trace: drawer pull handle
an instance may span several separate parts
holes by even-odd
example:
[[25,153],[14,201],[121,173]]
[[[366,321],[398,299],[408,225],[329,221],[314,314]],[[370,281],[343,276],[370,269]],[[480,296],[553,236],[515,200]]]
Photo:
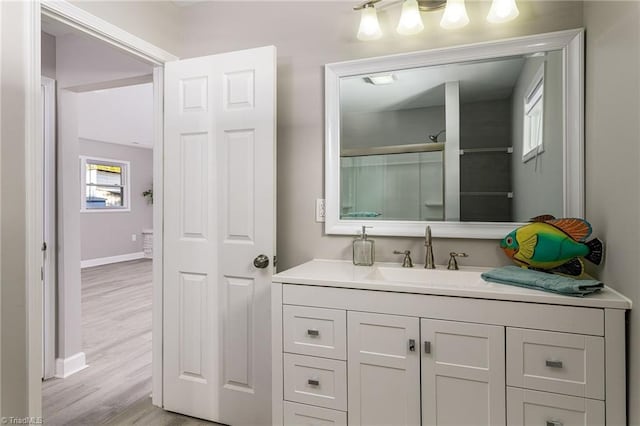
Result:
[[415,352],[416,350],[416,343],[414,339],[409,339],[408,347],[410,352]]
[[563,426],[563,423],[559,421],[548,421],[550,420],[546,421],[546,426]]
[[318,379],[308,379],[308,384],[312,386],[319,386],[320,383]]
[[556,368],[563,368],[563,363],[562,361],[558,361],[546,360],[545,363],[547,367]]
[[431,354],[431,342],[429,341],[424,341],[424,352],[427,354]]
[[315,329],[308,329],[307,332],[308,335],[314,337],[320,336],[319,335],[319,330]]

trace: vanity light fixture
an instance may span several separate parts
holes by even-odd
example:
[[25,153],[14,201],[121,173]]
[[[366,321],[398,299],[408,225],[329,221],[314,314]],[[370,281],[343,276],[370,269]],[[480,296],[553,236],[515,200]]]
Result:
[[368,83],[375,85],[385,85],[393,83],[396,79],[396,76],[393,74],[383,74],[379,75],[375,75],[369,76],[364,77],[364,80]]
[[519,15],[519,11],[516,4],[515,0],[493,0],[490,10],[486,18],[488,22],[493,23],[504,23],[510,21],[514,19]]
[[417,0],[404,0],[400,19],[396,31],[402,35],[409,35],[416,34],[422,31],[424,27],[420,13],[418,2]]
[[[420,12],[430,12],[445,8],[440,24],[441,27],[448,30],[461,28],[467,25],[469,21],[464,0],[399,0],[402,4],[402,12],[396,30],[400,35],[411,35],[419,33],[425,29]],[[375,4],[383,0],[368,0],[353,8],[355,10],[362,11],[359,29],[357,35],[357,39],[365,41],[378,39],[382,37],[382,32],[378,20]],[[486,20],[491,23],[503,23],[515,19],[519,14],[515,0],[493,0]],[[389,6],[397,5],[399,1],[390,1]]]
[[443,16],[440,22],[440,26],[445,29],[457,29],[466,26],[469,22],[464,0],[448,0],[446,6]]
[[375,4],[382,0],[370,0],[354,8],[354,10],[361,10],[361,18],[357,38],[363,41],[375,40],[382,37],[382,32],[379,24],[375,7]]

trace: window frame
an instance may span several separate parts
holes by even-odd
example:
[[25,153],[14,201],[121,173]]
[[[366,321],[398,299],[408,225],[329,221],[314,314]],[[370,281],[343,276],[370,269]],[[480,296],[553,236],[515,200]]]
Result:
[[[543,153],[544,151],[544,123],[545,107],[544,103],[545,99],[545,62],[543,62],[535,73],[530,85],[528,87],[523,100],[523,126],[522,149],[522,162],[525,163]],[[540,132],[540,143],[532,147],[530,141],[530,118],[529,113],[539,104],[541,104]]]
[[[80,163],[80,186],[81,204],[80,213],[100,213],[131,212],[130,194],[131,196],[131,182],[130,180],[131,170],[129,161],[112,159],[91,156],[79,155]],[[100,164],[121,167],[123,195],[123,207],[87,208],[86,201],[86,189],[87,185],[86,176],[86,165],[89,164]]]

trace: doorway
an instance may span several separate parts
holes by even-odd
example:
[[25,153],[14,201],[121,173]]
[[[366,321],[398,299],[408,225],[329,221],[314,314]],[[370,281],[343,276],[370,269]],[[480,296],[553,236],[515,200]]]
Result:
[[[157,62],[130,55],[132,49],[123,50],[48,16],[43,4],[41,59],[43,100],[49,108],[43,108],[43,247],[42,342],[43,414],[49,424],[90,423],[103,422],[142,399],[146,400],[143,408],[151,408],[152,381],[151,366],[152,302],[157,299],[152,278],[153,224],[163,212],[152,200],[154,184],[162,175],[162,169],[154,170],[154,162],[161,156],[162,142],[161,123],[162,69]],[[156,254],[162,252],[161,237],[155,247]],[[121,385],[127,379],[132,383],[125,390]]]

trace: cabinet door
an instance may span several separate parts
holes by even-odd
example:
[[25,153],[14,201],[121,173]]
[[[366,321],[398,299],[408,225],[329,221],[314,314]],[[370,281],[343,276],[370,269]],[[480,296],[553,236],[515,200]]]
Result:
[[505,425],[505,357],[504,328],[500,326],[422,319],[421,324],[422,378],[422,420],[424,425]]
[[418,425],[420,421],[420,395],[419,322],[419,318],[355,312],[348,312],[348,425]]

